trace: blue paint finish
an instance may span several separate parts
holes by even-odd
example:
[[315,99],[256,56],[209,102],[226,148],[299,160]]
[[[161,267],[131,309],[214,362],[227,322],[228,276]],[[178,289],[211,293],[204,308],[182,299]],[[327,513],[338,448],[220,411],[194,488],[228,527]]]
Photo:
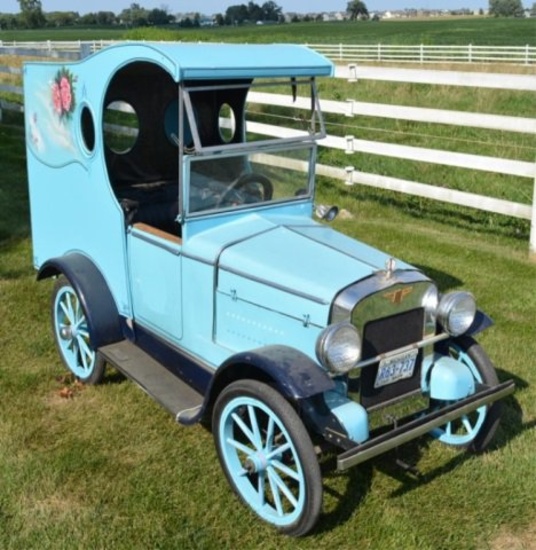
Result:
[[47,261],[41,268],[38,274],[38,279],[42,279],[56,275],[63,274],[68,280],[76,292],[85,311],[92,344],[96,348],[119,341],[123,337],[120,325],[118,311],[107,283],[102,274],[90,259],[78,253],[72,253],[65,256]]
[[369,438],[369,433],[368,414],[363,406],[341,394],[339,391],[331,391],[324,394],[324,401],[331,414],[335,416],[339,423],[344,428],[346,437],[356,443],[362,443]]
[[426,358],[423,362],[423,379],[429,379],[429,390],[431,398],[440,400],[449,401],[459,400],[468,396],[475,392],[475,379],[471,371],[465,364],[450,357],[437,354]]
[[181,249],[179,244],[165,240],[134,227],[128,236],[129,263],[133,316],[139,323],[173,341],[178,342],[182,337],[182,276],[181,269],[182,257],[180,253]]

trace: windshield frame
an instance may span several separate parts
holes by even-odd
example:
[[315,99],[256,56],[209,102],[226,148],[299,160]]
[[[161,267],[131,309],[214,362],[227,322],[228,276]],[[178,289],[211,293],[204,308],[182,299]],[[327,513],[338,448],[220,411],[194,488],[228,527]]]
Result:
[[[199,85],[181,85],[180,102],[183,106],[183,115],[186,115],[193,140],[193,148],[187,148],[185,142],[180,138],[181,148],[185,155],[205,155],[229,151],[252,150],[264,145],[281,144],[291,144],[309,142],[315,142],[326,137],[326,130],[316,86],[316,81],[314,77],[307,78],[296,78],[266,81],[258,80],[254,82],[228,82],[220,84],[204,84],[200,80]],[[297,86],[309,85],[311,96],[311,114],[309,120],[309,129],[319,127],[318,131],[306,132],[288,129],[288,134],[297,133],[288,137],[271,137],[250,142],[228,143],[216,145],[204,146],[201,141],[191,94],[195,92],[240,89],[253,90],[257,88],[269,88],[280,87],[284,85],[290,85],[294,94]]]

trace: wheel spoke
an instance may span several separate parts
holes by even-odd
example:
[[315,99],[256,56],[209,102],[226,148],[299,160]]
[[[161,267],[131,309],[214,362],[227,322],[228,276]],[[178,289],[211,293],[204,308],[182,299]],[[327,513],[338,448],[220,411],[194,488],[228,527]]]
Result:
[[285,443],[285,444],[275,448],[269,453],[267,455],[267,459],[270,460],[274,457],[278,455],[282,455],[285,452],[290,449],[290,444],[289,442]]
[[259,472],[257,478],[257,491],[259,502],[259,507],[260,507],[264,506],[266,502],[265,493],[265,472]]
[[275,424],[274,417],[270,416],[268,423],[266,434],[265,444],[264,449],[268,459],[270,459],[273,446],[274,430]]
[[474,429],[472,424],[467,416],[463,416],[462,419],[462,423],[466,429],[468,434],[472,433],[473,429]]
[[259,426],[258,424],[256,411],[252,405],[248,405],[247,409],[248,411],[249,418],[252,429],[252,434],[254,438],[254,442],[257,448],[258,449],[262,448],[262,444]]
[[298,503],[295,497],[288,487],[274,469],[273,467],[269,466],[267,470],[268,474],[273,480],[280,492],[282,492],[286,498],[291,504],[295,509]]
[[269,463],[273,468],[278,470],[285,474],[287,476],[297,481],[299,481],[300,477],[299,473],[296,471],[290,468],[281,462],[277,460],[273,460]]
[[85,341],[81,337],[77,336],[76,341],[77,341],[79,354],[82,362],[83,370],[88,371],[89,370],[92,358],[92,352],[88,347]]
[[236,425],[240,428],[243,433],[256,448],[256,443],[254,435],[237,413],[232,413],[232,417]]
[[234,439],[230,438],[227,438],[226,442],[233,447],[238,450],[249,456],[253,455],[255,452],[255,450]]
[[65,318],[72,326],[73,322],[73,321],[70,310],[67,306],[66,302],[62,299],[59,303],[60,306],[65,316]]
[[284,513],[280,493],[278,488],[274,481],[272,476],[268,470],[268,477],[270,489],[273,497],[275,508],[279,516],[282,517]]

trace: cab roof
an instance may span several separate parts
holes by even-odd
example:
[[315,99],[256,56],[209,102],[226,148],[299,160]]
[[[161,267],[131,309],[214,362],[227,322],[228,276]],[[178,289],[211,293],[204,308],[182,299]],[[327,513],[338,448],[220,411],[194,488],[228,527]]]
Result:
[[304,77],[333,76],[334,66],[327,58],[304,46],[279,44],[269,45],[253,45],[208,43],[198,44],[163,42],[154,43],[142,42],[115,44],[88,58],[117,57],[117,65],[124,65],[125,61],[152,61],[165,66],[177,82],[185,80],[257,78],[260,77]]

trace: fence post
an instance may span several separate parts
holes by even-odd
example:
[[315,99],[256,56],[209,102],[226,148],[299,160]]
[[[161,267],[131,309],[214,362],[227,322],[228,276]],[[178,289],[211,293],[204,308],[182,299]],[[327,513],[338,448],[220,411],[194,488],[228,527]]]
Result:
[[525,47],[525,65],[529,65],[530,61],[530,46],[527,44]]
[[420,59],[420,64],[422,65],[424,61],[424,45],[422,44],[420,44],[420,55],[419,53]]
[[381,43],[378,44],[377,53],[377,60],[380,61],[381,61]]
[[[536,261],[536,175],[535,173],[534,184],[533,196],[532,207],[532,211],[530,231],[529,250],[529,256],[532,260]],[[536,169],[536,163],[535,165],[535,171]]]
[[468,63],[471,64],[473,59],[472,49],[472,45],[471,42],[468,46]]
[[343,45],[341,42],[339,45],[339,60],[342,61],[344,57],[343,49]]

